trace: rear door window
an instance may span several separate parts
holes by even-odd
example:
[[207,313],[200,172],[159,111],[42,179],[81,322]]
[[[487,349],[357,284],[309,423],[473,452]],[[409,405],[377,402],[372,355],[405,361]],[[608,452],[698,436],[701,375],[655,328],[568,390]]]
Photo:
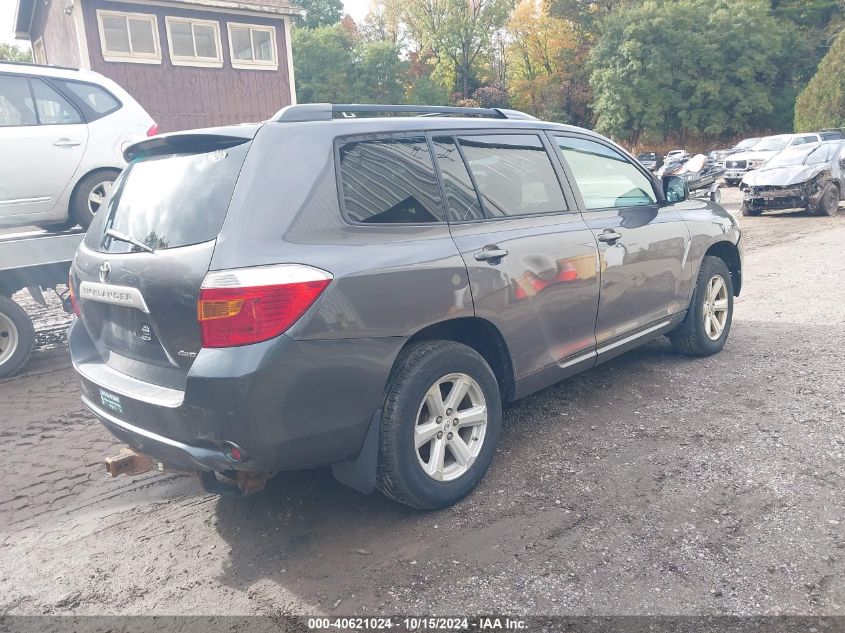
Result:
[[31,92],[27,78],[7,75],[0,75],[0,127],[25,126],[37,125],[37,118]]
[[486,216],[492,218],[563,212],[567,207],[561,188],[550,159],[539,136],[531,134],[460,136],[458,140],[464,157],[477,187]]
[[339,149],[340,178],[343,207],[349,220],[360,223],[418,224],[444,221],[442,202],[429,148],[425,136],[409,137],[345,142]]
[[484,214],[481,203],[459,149],[454,139],[450,137],[435,137],[432,142],[443,182],[450,222],[457,222],[484,219]]
[[86,244],[105,252],[122,253],[139,251],[138,247],[105,236],[105,230],[111,228],[136,239],[156,250],[179,247],[205,242],[216,238],[221,229],[233,194],[234,188],[250,144],[246,142],[235,146],[203,153],[172,154],[143,157],[132,161],[116,180],[102,224],[92,225],[86,237]]
[[41,125],[60,125],[79,124],[83,122],[80,114],[70,102],[54,89],[39,79],[32,79],[31,84],[32,92],[34,97],[39,121]]
[[621,154],[606,145],[582,138],[555,136],[563,157],[570,168],[583,199],[586,210],[649,205],[657,203],[652,181],[630,161]]
[[89,120],[94,120],[118,110],[122,105],[114,96],[99,86],[90,83],[57,79],[52,79],[60,88],[74,97],[78,100],[78,104],[86,110],[86,115]]

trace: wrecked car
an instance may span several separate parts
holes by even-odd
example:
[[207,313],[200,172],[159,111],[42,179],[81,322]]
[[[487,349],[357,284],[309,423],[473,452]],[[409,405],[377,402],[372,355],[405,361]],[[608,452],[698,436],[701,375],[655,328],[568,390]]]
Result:
[[845,167],[845,141],[840,140],[787,149],[774,156],[761,168],[743,177],[740,187],[744,194],[742,216],[756,216],[768,209],[805,208],[810,211],[831,216],[836,214],[845,189],[843,174]]
[[729,149],[713,150],[708,154],[708,158],[715,163],[721,168],[725,168],[725,161],[727,157],[740,152],[749,150],[762,139],[755,137],[742,140]]
[[765,137],[748,150],[736,153],[726,158],[725,163],[726,171],[724,177],[725,184],[729,186],[737,186],[745,175],[751,171],[758,169],[776,154],[781,151],[802,145],[809,145],[823,141],[818,133],[808,133],[806,134],[783,134]]

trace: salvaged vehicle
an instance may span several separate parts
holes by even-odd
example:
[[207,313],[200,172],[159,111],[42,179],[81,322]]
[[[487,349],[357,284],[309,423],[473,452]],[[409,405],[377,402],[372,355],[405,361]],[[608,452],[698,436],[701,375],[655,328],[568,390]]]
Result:
[[141,105],[116,83],[96,72],[15,62],[0,62],[0,210],[0,227],[41,226],[47,228],[66,228],[77,223],[86,229],[103,203],[117,175],[124,166],[123,151],[129,144],[155,134],[158,127]]
[[787,148],[820,142],[822,140],[819,134],[815,133],[807,134],[786,134],[764,137],[748,150],[731,155],[725,161],[725,169],[724,182],[729,186],[737,186],[744,176],[749,172],[759,168],[768,160],[777,153]]
[[745,175],[740,186],[744,194],[742,216],[755,216],[768,209],[804,208],[822,215],[835,215],[845,190],[843,175],[845,168],[845,141],[830,141],[808,146],[801,146],[781,152],[773,157],[760,169]]
[[286,107],[267,122],[164,135],[132,145],[105,212],[97,214],[72,265],[70,283],[76,315],[68,337],[85,404],[111,432],[134,449],[107,462],[111,473],[137,472],[155,465],[199,472],[207,489],[253,493],[276,471],[331,465],[338,480],[365,492],[378,489],[391,498],[421,509],[453,505],[478,484],[494,457],[502,422],[502,403],[518,399],[665,334],[680,353],[703,357],[721,351],[730,331],[734,298],[742,285],[741,233],[733,217],[713,202],[688,198],[684,180],[668,176],[661,183],[618,145],[590,131],[497,109],[310,104]]
[[728,149],[718,150],[714,150],[709,153],[708,157],[721,168],[725,168],[725,161],[727,157],[740,152],[748,150],[760,141],[760,138],[755,137],[742,140],[732,147]]
[[658,156],[655,152],[645,152],[637,155],[637,160],[647,169],[652,172],[656,171],[663,163],[663,159]]

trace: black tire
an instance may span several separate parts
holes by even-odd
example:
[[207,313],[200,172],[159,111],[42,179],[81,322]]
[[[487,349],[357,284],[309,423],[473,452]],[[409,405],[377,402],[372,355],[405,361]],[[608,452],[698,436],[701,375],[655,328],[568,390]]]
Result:
[[[724,347],[731,328],[734,300],[731,274],[723,259],[707,255],[703,260],[699,272],[693,297],[686,318],[678,329],[668,335],[674,350],[685,355],[704,357],[717,353]],[[721,277],[726,289],[727,313],[723,328],[718,338],[713,339],[706,333],[705,318],[708,302],[706,298],[708,285],[717,275]]]
[[25,364],[31,355],[35,342],[35,331],[31,320],[24,310],[8,297],[0,296],[0,379],[13,375]]
[[817,214],[822,216],[826,215],[832,217],[836,215],[838,211],[839,197],[839,192],[836,186],[832,183],[827,183],[824,187],[820,196],[816,211]]
[[112,183],[116,179],[120,172],[116,170],[101,170],[90,174],[83,178],[77,185],[71,198],[70,207],[70,217],[83,228],[87,229],[94,217],[94,213],[89,206],[89,197],[95,189],[99,187],[104,183]]
[[[381,423],[377,485],[385,495],[396,501],[420,509],[435,509],[450,506],[466,496],[481,480],[494,457],[501,427],[502,413],[500,390],[495,375],[483,357],[471,348],[456,342],[438,340],[421,342],[404,351],[397,360],[391,373]],[[420,463],[414,439],[418,416],[429,389],[446,376],[454,373],[462,373],[471,378],[482,391],[487,411],[487,425],[477,457],[463,474],[449,481],[438,481],[427,474]]]
[[746,202],[743,202],[741,209],[741,215],[744,217],[753,217],[758,216],[762,213],[762,209],[753,207]]

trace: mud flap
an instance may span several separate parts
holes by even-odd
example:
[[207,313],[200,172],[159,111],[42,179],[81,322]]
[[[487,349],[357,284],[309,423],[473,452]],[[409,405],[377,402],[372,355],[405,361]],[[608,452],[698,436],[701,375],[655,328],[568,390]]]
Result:
[[372,418],[361,450],[355,459],[337,463],[332,465],[332,474],[339,482],[365,494],[370,494],[376,489],[380,427],[382,410],[378,409]]

